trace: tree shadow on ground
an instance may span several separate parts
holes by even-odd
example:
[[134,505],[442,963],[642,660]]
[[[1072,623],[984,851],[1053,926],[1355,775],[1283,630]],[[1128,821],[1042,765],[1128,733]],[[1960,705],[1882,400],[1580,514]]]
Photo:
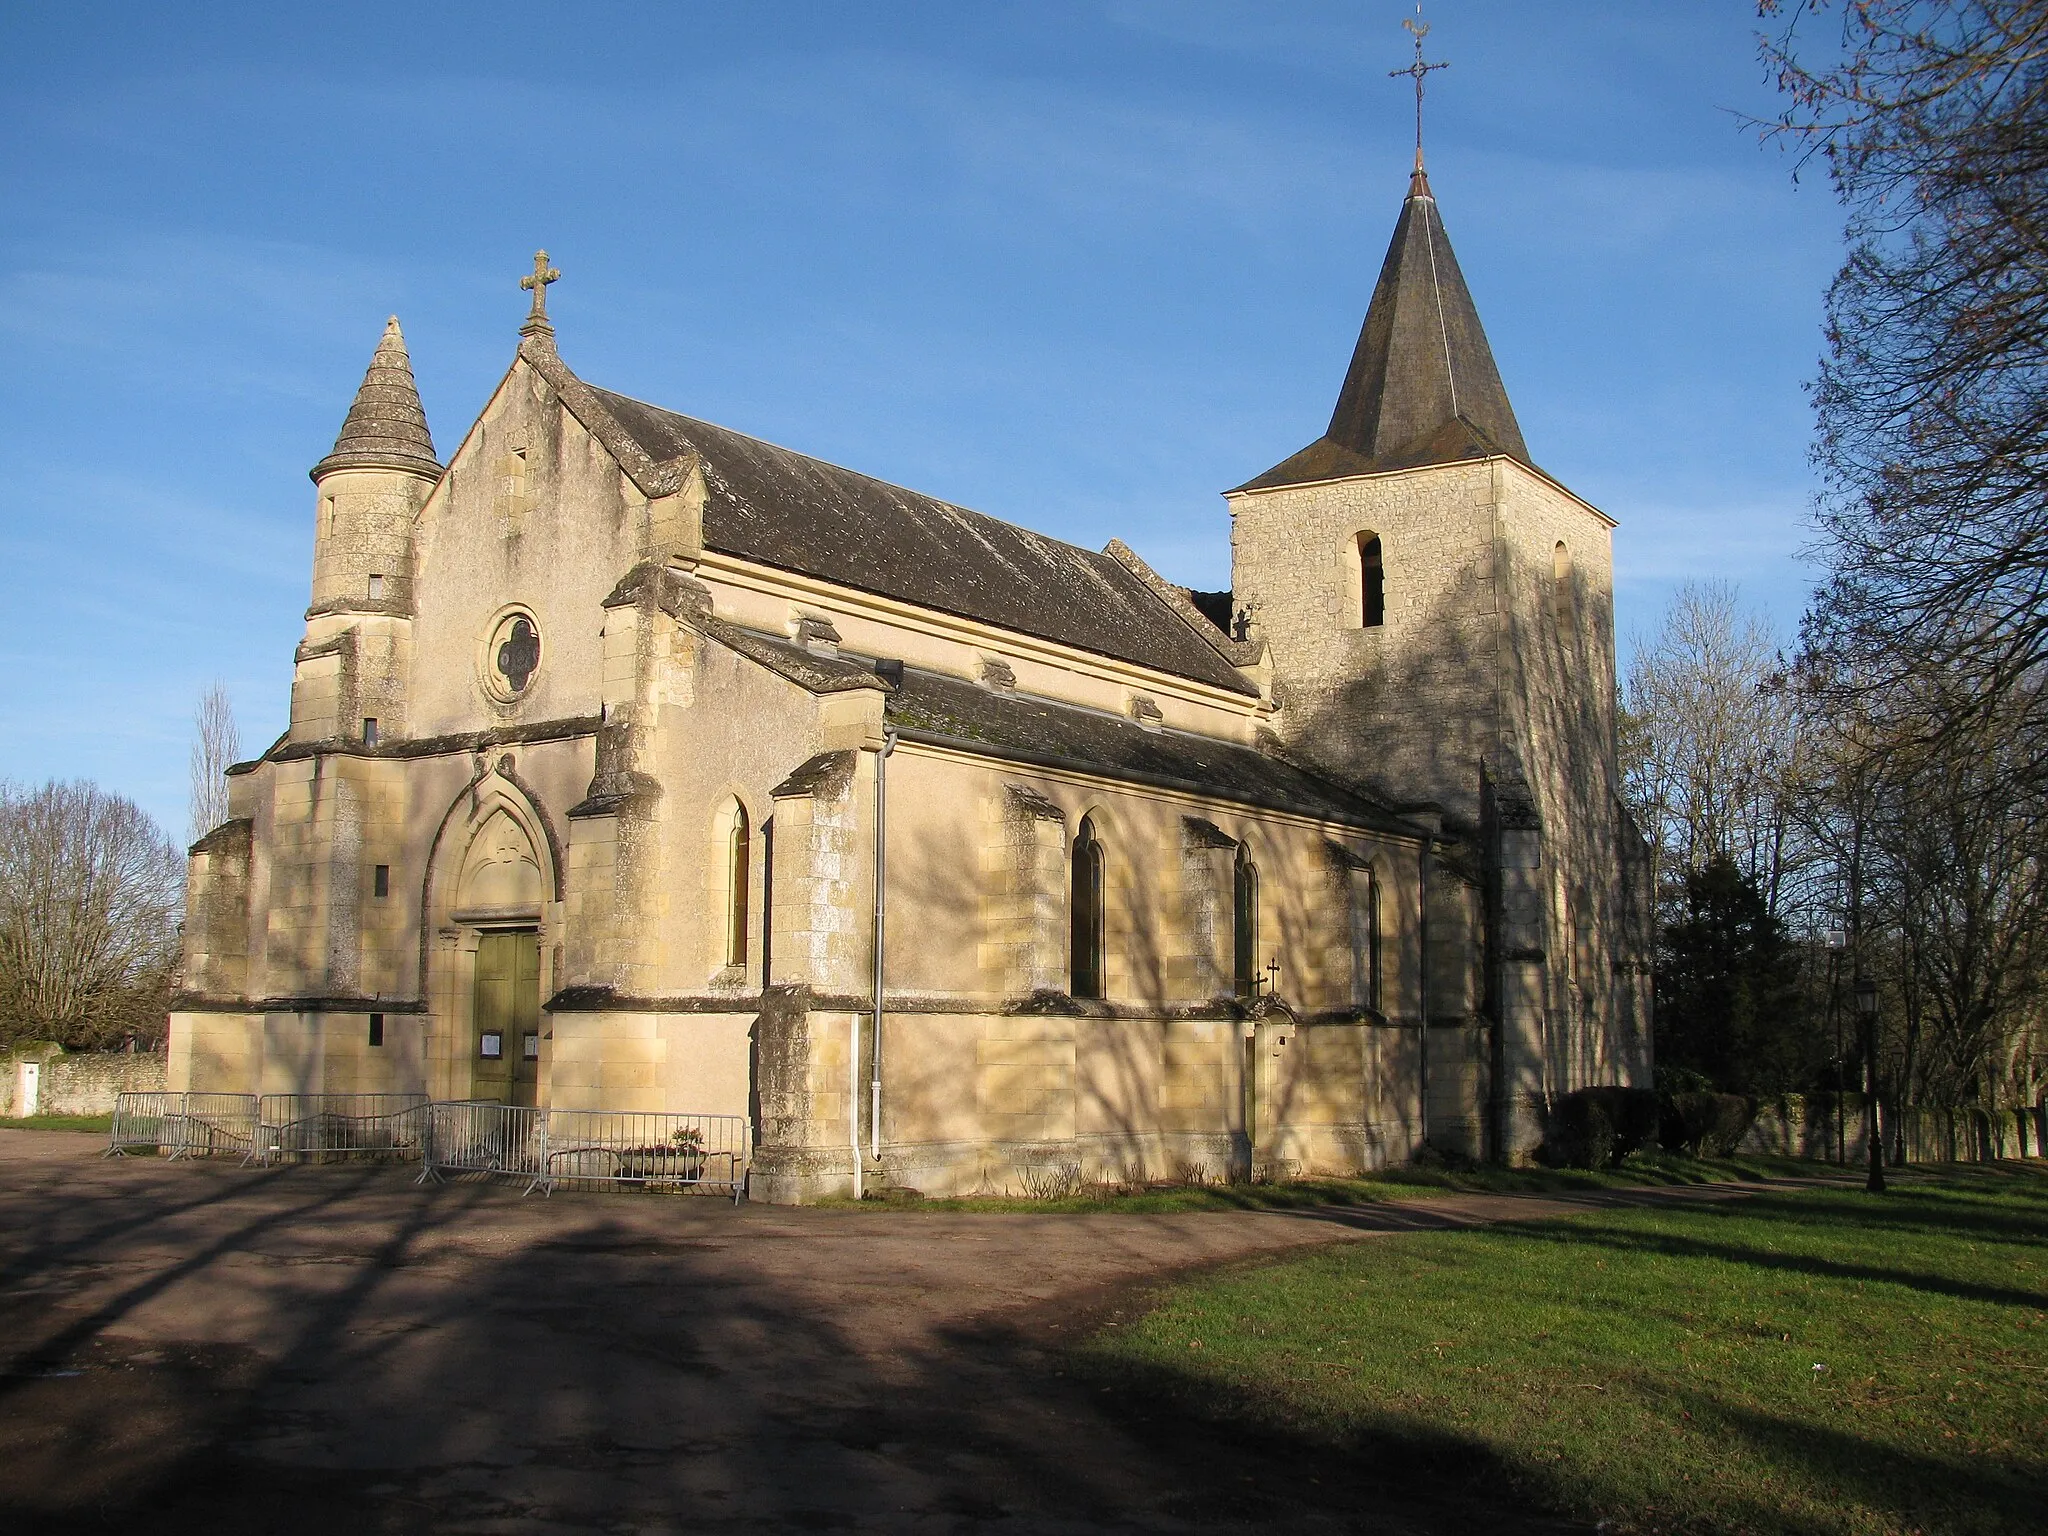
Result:
[[[2048,1307],[2048,1287],[2032,1290],[1982,1283],[1908,1268],[1901,1262],[1868,1262],[1731,1238],[1725,1241],[1591,1223],[1564,1225],[1530,1223],[1511,1226],[1519,1236],[1550,1243],[1599,1247],[1620,1253],[1714,1260],[1769,1271],[1790,1271],[1823,1279],[1899,1286],[1929,1294],[1990,1305],[2026,1308]],[[1875,1211],[1864,1204],[1834,1205],[1764,1193],[1717,1210],[1739,1222],[1771,1222],[1818,1248],[1852,1232],[1867,1239],[1870,1231],[1983,1245],[2013,1245],[2036,1248],[2048,1241],[2048,1208],[2032,1215],[2006,1207],[1989,1209],[1931,1196],[1917,1201],[1901,1195],[1874,1196],[1885,1203]]]
[[[1427,1509],[1442,1529],[1494,1530],[1503,1519],[1540,1529],[1545,1510],[1594,1507],[1625,1519],[1636,1513],[1640,1487],[1609,1486],[1600,1466],[1555,1467],[1532,1455],[1510,1455],[1479,1437],[1454,1434],[1388,1407],[1336,1433],[1283,1429],[1285,1406],[1219,1391],[1212,1377],[1120,1361],[1113,1371],[1095,1367],[1096,1391],[1125,1430],[1160,1458],[1206,1457],[1223,1466],[1256,1468],[1242,1476],[1254,1489],[1282,1488],[1289,1504],[1366,1517]],[[2037,1530],[2045,1490],[2038,1469],[2014,1461],[1910,1450],[1695,1392],[1676,1395],[1671,1416],[1687,1413],[1692,1432],[1732,1437],[1775,1467],[1794,1468],[1840,1507],[1843,1529],[2028,1533]],[[1720,1488],[1712,1496],[1711,1513],[1667,1528],[1784,1532],[1820,1530],[1809,1511]],[[1592,1529],[1592,1523],[1554,1515],[1555,1530]]]
[[[310,1168],[263,1175],[153,1168],[104,1180],[84,1218],[43,1222],[47,1245],[23,1244],[0,1302],[10,1357],[0,1380],[0,1525],[52,1535],[133,1527],[221,1536],[459,1530],[1151,1530],[1354,1529],[1356,1512],[1285,1460],[1268,1465],[1231,1449],[1232,1432],[1117,1410],[1071,1370],[1046,1329],[909,1319],[936,1236],[928,1222],[777,1212],[655,1196],[581,1196],[525,1201],[504,1185],[414,1189],[403,1170]],[[1379,1493],[1370,1527],[1397,1532],[1563,1529],[1506,1501]],[[1007,1265],[1029,1264],[1031,1218],[1005,1218]],[[66,1196],[0,1191],[0,1219]],[[196,1182],[211,1198],[179,1199]],[[1076,1315],[1064,1300],[1046,1318]]]
[[[0,1220],[14,1250],[0,1298],[0,1525],[57,1536],[130,1527],[213,1536],[449,1531],[1013,1530],[1515,1532],[1583,1529],[1537,1512],[1557,1496],[1542,1474],[1480,1441],[1390,1411],[1368,1434],[1334,1444],[1182,1372],[1098,1376],[1063,1346],[1145,1298],[1124,1282],[1018,1308],[997,1276],[975,1292],[983,1269],[1029,1273],[1039,1237],[1074,1225],[1055,1217],[924,1219],[789,1212],[643,1194],[521,1199],[516,1187],[472,1182],[418,1190],[405,1169],[302,1168],[270,1173],[154,1167],[104,1172],[82,1188],[0,1189]],[[1851,1476],[1873,1452],[1852,1439],[1799,1451],[1820,1475]],[[1770,1447],[1807,1429],[1715,1406],[1743,1434]],[[1088,1242],[1142,1254],[1141,1223],[1094,1224]],[[1963,1474],[1931,1454],[1910,1469],[1939,1491]],[[924,1306],[942,1280],[976,1305]]]

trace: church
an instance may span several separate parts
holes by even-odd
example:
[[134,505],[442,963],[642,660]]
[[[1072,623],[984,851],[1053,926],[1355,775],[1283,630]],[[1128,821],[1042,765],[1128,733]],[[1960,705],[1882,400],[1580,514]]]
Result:
[[548,1107],[746,1115],[753,1125],[752,1198],[796,1203],[890,1185],[938,1196],[1025,1187],[1025,1170],[1061,1163],[1088,1180],[1281,1176],[1378,1168],[1434,1148],[1505,1161],[1533,1154],[1556,1096],[1590,1083],[1648,1083],[1651,931],[1648,849],[1619,800],[1610,518],[1533,464],[1419,159],[1327,429],[1292,457],[1225,492],[1233,553],[1226,591],[1177,587],[1118,540],[1094,552],[586,382],[557,351],[542,254],[513,362],[445,462],[436,451],[394,317],[314,482],[313,578],[284,736],[230,773],[230,819],[191,848],[183,979],[171,1023],[171,1087],[240,1092],[407,1092]]

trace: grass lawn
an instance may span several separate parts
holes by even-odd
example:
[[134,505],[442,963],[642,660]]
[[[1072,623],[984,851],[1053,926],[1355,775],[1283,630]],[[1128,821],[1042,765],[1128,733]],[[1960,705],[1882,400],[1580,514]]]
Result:
[[112,1115],[38,1115],[22,1118],[0,1118],[0,1129],[80,1131],[106,1134],[111,1131]]
[[1781,1158],[1697,1159],[1662,1153],[1633,1155],[1622,1167],[1596,1171],[1480,1165],[1461,1170],[1398,1167],[1356,1178],[1307,1178],[1255,1184],[1088,1186],[1065,1198],[1042,1199],[1013,1196],[980,1196],[902,1201],[884,1199],[820,1201],[821,1205],[893,1211],[1029,1213],[1033,1214],[1140,1213],[1266,1209],[1300,1209],[1428,1198],[1450,1192],[1554,1192],[1603,1188],[1759,1180],[1840,1172],[1821,1164]]
[[1363,1513],[1375,1493],[1420,1497],[1447,1484],[1504,1512],[1532,1507],[1598,1522],[1612,1532],[2043,1532],[2048,1518],[2048,1170],[2011,1164],[1907,1173],[1881,1198],[1847,1186],[1772,1192],[1709,1207],[1619,1211],[1461,1232],[1380,1237],[1170,1288],[1148,1316],[1103,1330],[1077,1352],[1078,1365],[1141,1415],[1192,1413],[1300,1461]]

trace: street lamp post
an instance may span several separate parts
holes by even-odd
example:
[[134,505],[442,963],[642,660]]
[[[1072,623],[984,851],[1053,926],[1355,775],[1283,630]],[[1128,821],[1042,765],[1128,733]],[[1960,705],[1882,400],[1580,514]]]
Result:
[[1854,993],[1866,1066],[1866,1103],[1865,1118],[1868,1172],[1866,1187],[1869,1192],[1882,1193],[1885,1189],[1878,1111],[1879,1083],[1877,1044],[1878,991],[1875,979],[1860,975],[1855,984]]
[[1842,953],[1847,945],[1847,934],[1843,929],[1828,930],[1826,937],[1828,953],[1828,1018],[1833,1031],[1836,1090],[1834,1097],[1834,1113],[1838,1161],[1847,1164],[1844,1104],[1846,1065],[1838,994]]

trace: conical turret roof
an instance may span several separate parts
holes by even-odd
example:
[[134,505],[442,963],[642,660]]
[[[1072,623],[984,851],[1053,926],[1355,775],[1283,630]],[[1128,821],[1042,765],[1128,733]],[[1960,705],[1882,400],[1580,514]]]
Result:
[[347,468],[394,468],[436,478],[442,473],[410,367],[409,358],[398,318],[391,316],[330,455],[310,471],[316,481],[330,471]]
[[1472,300],[1448,240],[1427,177],[1417,165],[1326,435],[1241,489],[1259,489],[1505,453],[1527,463],[1529,455]]

